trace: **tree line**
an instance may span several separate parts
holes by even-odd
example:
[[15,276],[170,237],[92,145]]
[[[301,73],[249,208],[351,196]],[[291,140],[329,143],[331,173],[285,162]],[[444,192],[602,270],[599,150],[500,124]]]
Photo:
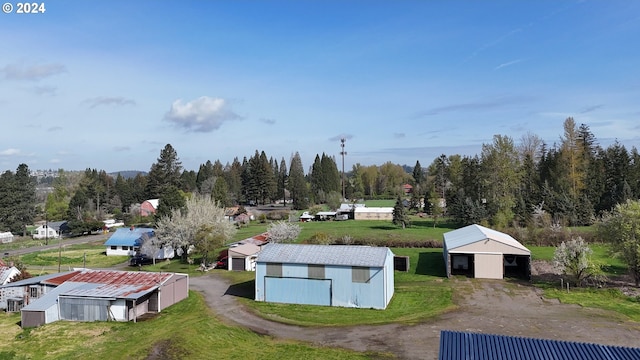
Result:
[[[19,233],[24,225],[37,218],[72,221],[80,224],[104,219],[108,213],[127,220],[139,211],[139,204],[148,199],[160,198],[158,216],[171,214],[171,209],[184,207],[187,193],[210,195],[220,206],[276,204],[289,205],[295,209],[306,209],[315,204],[328,204],[335,209],[341,202],[368,199],[408,197],[411,210],[436,216],[448,215],[462,225],[479,223],[501,228],[541,221],[563,225],[588,225],[617,204],[640,197],[640,155],[635,147],[629,150],[617,142],[605,148],[601,147],[587,125],[577,126],[573,118],[567,118],[563,124],[563,133],[556,144],[547,144],[534,134],[526,133],[517,142],[509,136],[495,135],[492,142],[482,146],[481,153],[473,156],[441,155],[423,169],[418,159],[413,167],[389,163],[368,166],[357,163],[345,174],[344,190],[346,199],[342,199],[342,178],[334,157],[326,154],[318,154],[306,172],[299,154],[294,152],[288,163],[284,158],[277,160],[258,150],[250,157],[236,158],[224,165],[218,160],[204,162],[197,171],[184,169],[175,149],[169,143],[163,148],[147,174],[140,173],[134,177],[111,176],[103,170],[87,169],[79,176],[61,170],[51,183],[53,190],[47,196],[42,209],[37,208],[34,179],[30,177],[27,165],[21,164],[15,173],[8,171],[0,176],[0,230],[7,229]],[[413,188],[409,196],[405,195],[404,184],[410,184]]]

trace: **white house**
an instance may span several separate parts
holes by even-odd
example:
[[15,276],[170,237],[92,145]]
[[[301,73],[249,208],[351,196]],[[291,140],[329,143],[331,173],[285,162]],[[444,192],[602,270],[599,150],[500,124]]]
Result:
[[32,235],[32,239],[44,239],[51,238],[55,239],[60,237],[63,231],[67,224],[67,221],[59,221],[55,222],[48,222],[39,226],[39,227],[35,229]]
[[127,255],[132,256],[137,254],[144,241],[155,236],[154,229],[150,228],[138,228],[133,227],[129,228],[118,228],[104,244],[106,247],[106,256],[117,255]]

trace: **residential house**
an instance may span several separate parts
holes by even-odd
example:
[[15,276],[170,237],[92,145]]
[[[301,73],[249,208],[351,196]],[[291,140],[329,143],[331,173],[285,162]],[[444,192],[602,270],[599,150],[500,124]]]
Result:
[[[157,313],[187,297],[189,284],[188,275],[173,273],[133,272],[125,271],[85,269],[81,270],[27,279],[4,286],[17,290],[14,299],[23,299],[21,324],[23,328],[38,326],[60,320],[81,321],[135,321],[141,316],[147,313]],[[41,288],[47,291],[38,292]]]
[[130,228],[118,228],[109,238],[104,244],[106,247],[106,256],[115,255],[127,255],[132,256],[137,254],[144,241],[154,237],[155,235],[154,229],[150,228],[141,228],[132,227]]
[[0,285],[4,285],[8,283],[14,276],[21,274],[20,270],[16,268],[13,264],[6,264],[1,258],[0,261]]
[[310,245],[269,243],[262,248],[256,260],[256,273],[255,300],[282,303],[386,309],[394,293],[394,272],[393,268],[394,256],[390,249],[385,247],[352,246],[348,245]]
[[458,274],[477,278],[502,279],[505,275],[529,279],[531,274],[530,266],[531,262],[531,252],[524,246],[510,235],[475,224],[444,233],[443,254],[447,277]]
[[151,216],[155,214],[158,208],[159,203],[159,199],[149,199],[141,203],[140,210],[140,215],[143,216]]
[[58,221],[54,222],[46,222],[36,228],[32,234],[32,239],[45,239],[49,238],[53,239],[60,238],[65,231],[68,231],[67,221]]

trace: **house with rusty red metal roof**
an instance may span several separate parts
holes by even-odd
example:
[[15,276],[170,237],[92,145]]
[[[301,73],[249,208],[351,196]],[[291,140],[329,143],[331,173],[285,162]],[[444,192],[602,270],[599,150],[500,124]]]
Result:
[[141,316],[148,313],[156,313],[188,297],[189,278],[187,274],[82,269],[63,273],[46,275],[23,280],[0,287],[0,292],[4,290],[11,293],[15,312],[18,306],[21,313],[21,324],[23,328],[39,326],[60,320],[77,321],[135,321]]

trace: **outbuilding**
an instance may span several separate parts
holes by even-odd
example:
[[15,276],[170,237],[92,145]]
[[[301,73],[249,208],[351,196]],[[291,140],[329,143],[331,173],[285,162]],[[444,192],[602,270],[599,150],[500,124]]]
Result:
[[394,293],[394,271],[393,267],[394,255],[389,248],[363,246],[280,244],[271,243],[264,246],[256,260],[256,277],[255,300],[282,303],[385,309],[389,303]]
[[456,275],[465,275],[476,278],[501,279],[505,276],[511,276],[530,279],[530,272],[531,255],[529,250],[514,238],[507,234],[478,225],[474,224],[444,234],[443,253],[447,276]]
[[243,271],[255,271],[257,254],[261,251],[261,247],[254,244],[248,243],[235,246],[228,249],[228,263],[227,261],[228,270]]
[[154,237],[155,235],[154,229],[150,228],[141,228],[132,227],[130,228],[118,228],[104,244],[106,247],[106,256],[117,255],[127,255],[132,256],[138,253],[142,245],[146,240]]
[[[28,290],[22,295],[25,306],[21,308],[21,324],[23,328],[38,326],[60,320],[81,321],[135,321],[143,314],[160,312],[166,308],[188,297],[188,275],[173,273],[132,272],[109,270],[84,270],[67,273],[62,273],[57,276],[42,278],[33,278],[13,285],[14,288],[24,288]],[[46,285],[48,290],[41,293],[42,285]]]

